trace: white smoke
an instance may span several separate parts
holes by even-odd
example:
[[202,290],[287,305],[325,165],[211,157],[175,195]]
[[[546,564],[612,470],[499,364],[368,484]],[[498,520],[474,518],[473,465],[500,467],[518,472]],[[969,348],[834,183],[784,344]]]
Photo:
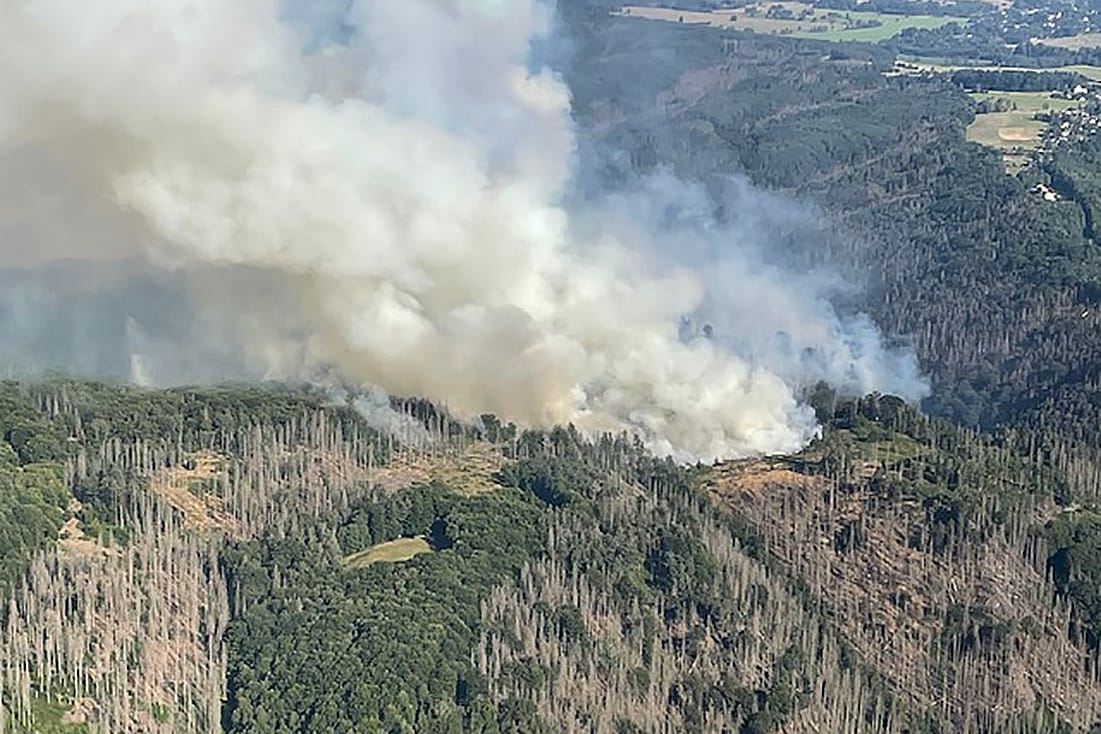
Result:
[[129,371],[128,378],[132,384],[142,387],[151,387],[154,383],[150,375],[146,358],[140,346],[143,340],[140,326],[133,317],[126,317],[126,340],[128,344],[129,360]]
[[864,313],[839,314],[832,304],[854,289],[833,272],[798,267],[786,261],[785,236],[811,237],[810,249],[817,225],[807,208],[750,186],[744,179],[728,178],[721,197],[728,221],[716,222],[713,199],[700,185],[690,185],[663,172],[639,179],[631,189],[601,199],[587,217],[575,217],[585,232],[613,232],[618,239],[668,265],[689,266],[704,285],[705,297],[682,327],[687,337],[705,335],[752,364],[780,377],[786,384],[800,392],[822,381],[850,395],[884,391],[913,399],[926,396],[928,390],[911,351],[887,348],[873,322]]
[[387,393],[378,386],[348,384],[327,368],[323,367],[314,371],[309,377],[310,383],[325,390],[329,405],[351,407],[369,424],[396,440],[402,446],[423,450],[430,448],[435,441],[424,424],[415,417],[395,410]]
[[[848,363],[854,387],[909,390],[913,361],[884,356],[875,333],[852,336],[816,291],[772,273],[673,266],[660,249],[693,246],[702,235],[693,231],[639,232],[623,226],[578,226],[562,203],[569,190],[574,152],[568,90],[552,72],[527,68],[531,41],[548,32],[550,16],[536,0],[361,0],[350,4],[340,40],[302,36],[274,0],[111,0],[80,4],[62,0],[5,0],[0,6],[0,142],[8,154],[44,151],[65,167],[68,188],[92,200],[110,199],[121,215],[95,219],[119,227],[115,241],[141,242],[147,258],[163,268],[232,268],[238,275],[228,287],[206,288],[200,300],[208,314],[238,325],[243,347],[274,376],[296,376],[313,364],[332,364],[352,379],[444,402],[462,415],[495,412],[532,426],[571,421],[586,430],[638,430],[658,452],[703,459],[799,449],[815,432],[813,414],[793,394],[811,374],[784,361],[756,336],[784,327],[801,350],[816,349],[829,365]],[[681,338],[682,317],[719,310],[724,338]],[[104,257],[102,232],[74,237],[64,257]],[[33,244],[5,238],[0,255]]]

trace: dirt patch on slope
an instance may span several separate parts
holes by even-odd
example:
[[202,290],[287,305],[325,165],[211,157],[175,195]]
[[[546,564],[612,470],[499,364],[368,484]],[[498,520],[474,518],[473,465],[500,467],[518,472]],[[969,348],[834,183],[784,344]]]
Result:
[[197,452],[186,456],[180,465],[156,472],[149,479],[150,490],[184,515],[185,527],[199,531],[222,530],[234,536],[238,533],[238,522],[227,510],[221,497],[204,487],[204,483],[216,480],[225,472],[227,459],[212,452]]
[[117,551],[103,545],[97,541],[88,537],[85,533],[78,518],[72,516],[62,527],[59,532],[58,543],[58,549],[61,554],[69,558],[82,557],[92,557],[117,553]]
[[415,484],[438,481],[463,494],[474,495],[492,491],[498,487],[493,477],[505,465],[505,458],[498,447],[486,442],[477,442],[460,451],[447,451],[438,454],[414,452],[405,452],[394,457],[389,464],[374,469],[368,473],[368,481],[388,491],[397,491]]

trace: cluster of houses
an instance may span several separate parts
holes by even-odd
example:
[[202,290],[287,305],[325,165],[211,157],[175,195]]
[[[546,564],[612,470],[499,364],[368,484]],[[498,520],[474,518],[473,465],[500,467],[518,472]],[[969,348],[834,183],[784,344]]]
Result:
[[1059,201],[1061,197],[1054,189],[1043,183],[1037,183],[1031,190],[1031,192],[1050,202],[1054,202]]
[[1038,152],[1042,154],[1053,151],[1062,145],[1078,142],[1101,131],[1101,85],[1096,84],[1088,86],[1080,84],[1070,90],[1054,93],[1052,97],[1070,99],[1080,104],[1050,116],[1051,125],[1041,136]]
[[[1056,151],[1062,146],[1076,143],[1101,132],[1101,84],[1092,84],[1088,86],[1080,84],[1072,89],[1053,93],[1053,98],[1069,99],[1080,103],[1061,112],[1050,114],[1050,126],[1041,134],[1035,154],[1042,156]],[[1054,189],[1043,183],[1038,183],[1031,189],[1032,193],[1050,202],[1058,202],[1062,197]]]

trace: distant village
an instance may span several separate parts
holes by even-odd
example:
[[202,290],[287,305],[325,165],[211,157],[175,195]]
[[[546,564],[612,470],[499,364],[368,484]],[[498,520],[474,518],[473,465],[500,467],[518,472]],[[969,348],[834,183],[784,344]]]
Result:
[[1042,154],[1052,152],[1062,145],[1080,141],[1089,136],[1096,134],[1101,127],[1101,83],[1076,84],[1072,89],[1052,92],[1051,98],[1076,101],[1079,105],[1060,112],[1041,113],[1038,117],[1051,123],[1041,136],[1037,153]]
[[[1054,153],[1062,146],[1080,142],[1097,134],[1101,129],[1101,83],[1078,84],[1070,89],[1052,92],[1051,99],[1062,99],[1075,101],[1079,105],[1062,111],[1041,113],[1036,117],[1051,124],[1041,133],[1034,155],[1040,157]],[[1050,202],[1057,202],[1063,197],[1048,184],[1038,183],[1031,189],[1033,193]]]

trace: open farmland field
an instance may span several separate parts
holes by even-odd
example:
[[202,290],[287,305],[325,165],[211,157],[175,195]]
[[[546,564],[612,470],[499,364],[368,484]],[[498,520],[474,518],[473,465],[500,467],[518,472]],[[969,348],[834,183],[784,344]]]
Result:
[[1097,48],[1101,47],[1101,33],[1086,33],[1073,36],[1057,38],[1037,38],[1033,39],[1034,44],[1035,43],[1072,50],[1078,50],[1088,48]]
[[1030,115],[1018,112],[980,114],[967,130],[967,139],[992,147],[1006,149],[1020,148],[1031,149],[1036,146],[1040,134],[1046,127],[1045,123],[1032,119]]
[[1058,72],[1077,73],[1093,81],[1101,81],[1101,66],[1077,65],[1069,65],[1060,67],[1042,68],[1036,68],[1012,66],[1003,66],[960,64],[952,64],[939,59],[900,56],[895,68],[895,73],[908,74],[916,74],[925,72],[946,73],[963,70],[1017,71],[1046,72]]
[[969,95],[978,102],[1004,99],[1014,108],[1010,113],[1022,113],[1030,116],[1040,112],[1062,112],[1081,105],[1079,101],[1052,97],[1048,92],[974,92]]
[[422,553],[431,552],[431,548],[425,539],[419,537],[415,538],[404,538],[379,544],[360,552],[347,556],[343,561],[345,568],[363,568],[376,563],[394,563],[409,560]]
[[618,14],[629,16],[691,24],[701,24],[715,27],[747,30],[760,33],[840,41],[877,42],[891,38],[907,28],[936,28],[952,22],[967,22],[964,18],[838,11],[821,9],[799,2],[749,4],[745,7],[707,11],[689,11],[672,8],[625,6]]
[[1029,152],[1036,148],[1048,123],[1034,118],[1040,112],[1062,112],[1081,104],[1072,100],[1051,98],[1047,93],[1036,93],[984,92],[970,94],[977,101],[1006,100],[1012,108],[1006,111],[979,114],[967,130],[967,139],[983,145],[1001,150],[1007,170],[1012,173],[1018,171],[1027,164]]

